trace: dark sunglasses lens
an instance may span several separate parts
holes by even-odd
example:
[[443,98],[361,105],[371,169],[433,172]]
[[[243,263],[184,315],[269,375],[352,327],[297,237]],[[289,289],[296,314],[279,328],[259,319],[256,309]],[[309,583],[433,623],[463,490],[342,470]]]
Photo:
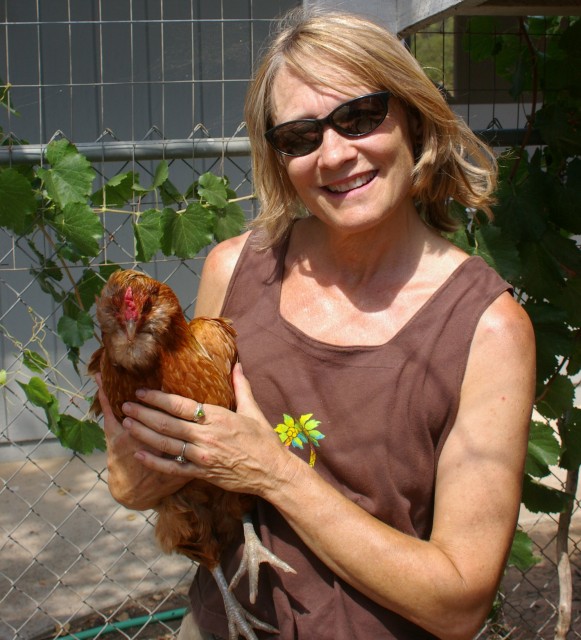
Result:
[[324,124],[328,124],[337,131],[342,134],[355,137],[364,135],[373,131],[384,121],[388,111],[388,92],[381,93],[364,96],[352,100],[340,106],[327,117],[319,120],[313,119],[298,120],[286,123],[274,128],[267,132],[266,137],[273,147],[281,153],[291,156],[301,156],[308,155],[322,144]]
[[352,101],[341,106],[333,113],[332,120],[335,127],[342,132],[348,135],[355,136],[360,136],[369,133],[381,125],[387,114],[387,101],[380,96],[366,96]]
[[283,153],[294,156],[307,155],[316,149],[321,143],[321,127],[315,122],[303,121],[296,121],[281,126],[272,131],[270,140],[274,147]]

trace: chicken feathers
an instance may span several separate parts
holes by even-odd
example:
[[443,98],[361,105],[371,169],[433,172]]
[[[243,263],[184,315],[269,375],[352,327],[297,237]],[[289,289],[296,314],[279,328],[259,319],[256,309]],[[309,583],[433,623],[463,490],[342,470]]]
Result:
[[[88,367],[90,375],[101,373],[103,389],[118,420],[123,420],[122,404],[134,399],[136,390],[142,388],[158,389],[207,403],[235,409],[235,399],[232,383],[232,369],[237,360],[236,333],[227,319],[198,317],[187,323],[176,295],[170,287],[134,270],[114,271],[97,301],[96,316],[102,331],[102,346],[93,354]],[[286,571],[295,572],[261,545],[247,515],[253,504],[252,496],[225,491],[202,480],[193,480],[174,494],[164,498],[157,507],[156,538],[165,553],[178,552],[207,567],[213,574],[223,596],[229,623],[230,639],[235,640],[239,633],[249,640],[257,638],[251,627],[276,632],[273,627],[256,619],[239,605],[226,585],[219,563],[222,551],[238,537],[243,522],[246,541],[243,563],[231,585],[237,584],[241,574],[248,571],[251,582],[251,600],[256,596],[259,563],[266,561]],[[91,409],[96,416],[102,411],[97,397]]]

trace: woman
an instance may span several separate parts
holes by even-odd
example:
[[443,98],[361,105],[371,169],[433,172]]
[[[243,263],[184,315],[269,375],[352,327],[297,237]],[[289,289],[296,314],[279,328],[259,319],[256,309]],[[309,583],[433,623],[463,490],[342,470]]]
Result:
[[[492,155],[455,116],[404,46],[382,28],[354,15],[297,11],[288,17],[265,56],[247,97],[246,119],[253,150],[254,186],[263,207],[252,232],[215,246],[204,266],[196,314],[229,316],[239,334],[240,366],[234,374],[238,413],[206,405],[204,420],[193,424],[197,402],[149,390],[127,408],[123,427],[106,414],[111,491],[120,502],[136,509],[148,508],[192,478],[205,478],[226,489],[255,494],[259,499],[255,517],[265,544],[297,570],[297,575],[262,570],[258,605],[242,604],[279,628],[281,638],[336,639],[471,639],[489,612],[508,554],[517,517],[534,382],[534,339],[529,321],[503,281],[478,258],[470,258],[441,235],[456,224],[447,210],[450,200],[489,212],[496,171]],[[209,576],[200,570],[191,591],[194,618],[204,633],[228,636],[220,598]],[[179,456],[185,443],[186,465],[155,454],[156,450]],[[227,575],[238,565],[234,548],[223,563]]]

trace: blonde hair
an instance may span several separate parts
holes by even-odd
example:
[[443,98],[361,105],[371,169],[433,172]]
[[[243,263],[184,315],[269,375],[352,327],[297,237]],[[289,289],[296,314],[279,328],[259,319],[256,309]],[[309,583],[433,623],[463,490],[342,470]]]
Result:
[[245,109],[245,118],[252,149],[252,163],[255,192],[261,204],[261,211],[252,225],[264,232],[263,246],[272,246],[285,236],[295,219],[307,213],[288,178],[284,164],[279,156],[265,140],[264,134],[273,124],[272,86],[278,72],[284,67],[310,84],[331,87],[350,85],[368,87],[370,91],[388,90],[407,107],[410,118],[415,117],[419,124],[419,138],[416,142],[416,161],[413,173],[412,194],[420,214],[431,227],[444,232],[453,231],[458,225],[449,210],[450,201],[454,200],[468,208],[480,209],[490,216],[497,171],[495,158],[491,150],[453,113],[442,94],[428,77],[403,43],[381,26],[365,18],[347,13],[313,9],[298,9],[292,11],[282,20],[278,31],[264,55],[247,94]]

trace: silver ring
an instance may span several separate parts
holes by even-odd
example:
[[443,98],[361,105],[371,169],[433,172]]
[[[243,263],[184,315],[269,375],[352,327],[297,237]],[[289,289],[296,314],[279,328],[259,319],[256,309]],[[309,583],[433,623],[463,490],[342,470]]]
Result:
[[205,413],[203,405],[200,401],[199,403],[198,401],[196,409],[194,413],[194,417],[192,418],[193,422],[197,422],[204,417],[205,417]]
[[187,443],[185,440],[183,443],[181,454],[175,457],[175,461],[181,464],[185,464],[189,461],[185,458],[185,452]]

